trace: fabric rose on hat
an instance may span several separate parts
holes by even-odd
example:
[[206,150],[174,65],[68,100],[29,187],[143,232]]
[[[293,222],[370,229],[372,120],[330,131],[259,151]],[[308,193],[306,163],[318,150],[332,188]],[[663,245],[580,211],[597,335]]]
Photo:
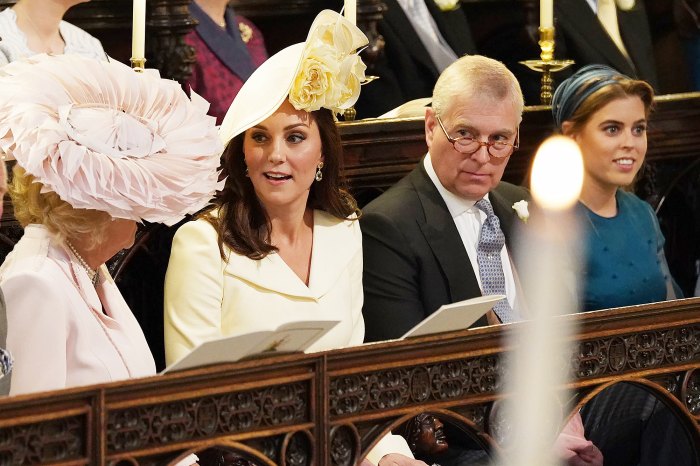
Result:
[[360,86],[365,79],[366,67],[356,52],[357,48],[367,43],[366,37],[357,33],[356,28],[340,18],[336,19],[332,17],[333,22],[318,25],[311,30],[307,39],[299,70],[292,85],[289,95],[289,101],[298,110],[315,111],[325,107],[336,113],[340,113],[355,104],[359,96]]

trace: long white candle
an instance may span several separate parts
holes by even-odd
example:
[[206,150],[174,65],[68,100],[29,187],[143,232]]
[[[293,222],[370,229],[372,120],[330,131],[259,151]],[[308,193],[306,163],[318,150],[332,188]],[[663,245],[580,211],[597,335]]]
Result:
[[544,28],[547,27],[553,27],[553,0],[540,0],[540,27]]
[[344,14],[345,18],[353,24],[356,24],[356,22],[357,0],[345,0],[344,7]]
[[525,466],[553,466],[562,464],[554,454],[553,443],[562,424],[563,412],[557,400],[567,400],[567,395],[561,396],[568,377],[567,362],[572,350],[569,337],[573,329],[568,325],[569,321],[556,317],[577,312],[576,291],[578,259],[573,250],[577,242],[577,221],[572,208],[579,196],[583,175],[583,167],[579,148],[573,140],[558,135],[545,141],[538,151],[532,168],[531,183],[532,194],[540,209],[535,211],[528,222],[521,230],[518,253],[521,257],[519,272],[526,304],[527,320],[511,332],[513,352],[505,369],[506,393],[512,394],[506,400],[505,424],[510,428],[510,438],[504,439],[511,458],[517,458],[517,464]]
[[133,0],[133,18],[132,41],[132,58],[139,59],[145,58],[145,34],[146,12],[146,0]]

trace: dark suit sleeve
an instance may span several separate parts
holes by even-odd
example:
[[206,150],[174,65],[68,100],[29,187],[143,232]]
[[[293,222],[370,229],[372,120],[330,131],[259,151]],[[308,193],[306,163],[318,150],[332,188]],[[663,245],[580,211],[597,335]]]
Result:
[[417,259],[410,249],[408,241],[396,224],[389,218],[379,213],[365,213],[360,220],[363,237],[364,270],[363,275],[364,297],[363,314],[366,328],[365,342],[398,338],[426,317],[419,292]]

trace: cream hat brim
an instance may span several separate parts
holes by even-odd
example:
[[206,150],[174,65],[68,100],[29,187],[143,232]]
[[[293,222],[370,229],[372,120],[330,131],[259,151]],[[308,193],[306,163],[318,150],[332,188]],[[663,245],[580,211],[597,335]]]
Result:
[[271,57],[258,68],[243,85],[227,112],[219,130],[220,139],[225,144],[239,134],[263,121],[273,114],[284,102],[287,98],[295,77],[300,67],[305,43],[297,43],[282,50]]
[[[305,42],[295,44],[286,48],[275,54],[266,61],[252,74],[239,91],[227,112],[219,130],[220,139],[225,144],[238,135],[268,118],[287,100],[296,78],[301,71],[307,43],[314,41],[314,34],[327,25],[336,25],[335,46],[347,53],[367,44],[369,40],[360,29],[332,10],[323,10],[317,16],[311,26]],[[347,104],[352,106],[353,99]]]

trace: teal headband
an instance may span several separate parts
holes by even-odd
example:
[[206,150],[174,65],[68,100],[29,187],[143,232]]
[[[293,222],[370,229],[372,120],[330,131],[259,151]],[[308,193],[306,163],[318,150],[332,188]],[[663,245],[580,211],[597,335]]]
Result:
[[598,90],[608,85],[616,83],[621,78],[629,78],[608,66],[596,64],[598,65],[589,65],[582,68],[565,80],[557,87],[552,100],[552,114],[557,128],[561,129],[563,122],[570,119],[579,106],[591,95]]

